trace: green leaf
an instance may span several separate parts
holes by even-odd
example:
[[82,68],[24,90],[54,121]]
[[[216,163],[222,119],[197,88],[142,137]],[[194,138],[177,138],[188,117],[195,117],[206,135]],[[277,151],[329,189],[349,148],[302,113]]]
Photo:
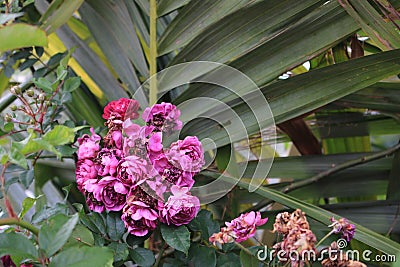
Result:
[[216,255],[216,250],[213,248],[202,246],[198,244],[193,244],[190,248],[189,253],[189,257],[191,261],[194,265],[196,267],[206,266],[215,267],[217,262]]
[[48,132],[43,136],[43,140],[47,141],[49,143],[54,146],[63,145],[74,142],[73,141],[75,136],[74,129],[63,125],[56,125],[53,129]]
[[23,186],[27,189],[31,184],[34,178],[34,170],[32,169],[30,170],[24,171],[20,173],[19,179]]
[[23,218],[28,211],[32,208],[36,201],[36,198],[32,198],[28,197],[24,199],[22,203],[22,209],[19,215],[18,216],[19,218]]
[[84,246],[93,246],[94,244],[94,238],[92,233],[89,229],[84,226],[80,224],[77,224],[72,232],[71,236],[70,237],[63,247],[64,249],[67,248],[75,246],[81,247]]
[[176,227],[172,226],[168,226],[164,224],[161,224],[161,233],[163,238],[169,246],[170,246],[176,249],[176,250],[184,252],[187,256],[190,245],[190,233],[186,227],[187,226],[182,226]]
[[19,48],[34,46],[47,46],[47,38],[46,33],[42,30],[35,26],[30,25],[21,23],[13,23],[15,24],[8,25],[0,28],[0,40],[3,40],[0,44],[0,52],[2,52]]
[[400,191],[398,190],[400,187],[400,178],[399,180],[400,174],[400,151],[396,151],[394,157],[392,161],[392,166],[389,177],[389,181],[387,189],[387,198],[385,199],[393,199],[400,200]]
[[148,267],[153,265],[155,261],[155,258],[153,252],[147,249],[140,247],[135,248],[137,249],[131,250],[130,249],[130,253],[129,253],[132,260],[139,266]]
[[63,91],[66,92],[71,92],[79,88],[81,81],[80,77],[73,77],[66,80],[63,86]]
[[127,244],[124,243],[112,242],[108,247],[113,250],[114,256],[114,260],[115,262],[124,261],[126,260],[129,254]]
[[36,224],[41,222],[57,214],[67,214],[68,212],[68,206],[62,203],[58,203],[53,207],[47,207],[47,206],[41,209],[33,215],[32,219],[32,223]]
[[9,161],[22,167],[25,169],[29,168],[28,167],[28,163],[25,157],[20,151],[20,147],[18,143],[13,142],[11,146],[10,153],[9,151],[8,157]]
[[182,7],[191,1],[189,0],[160,0],[157,7],[157,15],[160,17],[165,15],[177,9]]
[[240,260],[239,256],[234,253],[230,253],[224,254],[219,255],[217,259],[217,267],[241,267]]
[[67,241],[70,237],[74,228],[78,221],[78,214],[73,215],[72,217],[68,217],[62,214],[58,214],[53,217],[45,224],[40,228],[39,235],[38,239],[40,248],[44,250],[47,257],[51,256],[59,250]]
[[[248,4],[248,1],[240,0],[232,0],[228,1],[192,1],[184,7],[182,9],[176,18],[170,23],[160,39],[159,44],[159,55],[165,54],[181,47],[185,45],[208,26],[219,20],[223,17]],[[196,9],[196,13],[192,11]]]
[[103,219],[103,217],[99,214],[95,212],[89,213],[91,214],[86,214],[82,212],[79,213],[79,214],[81,222],[92,231],[99,234],[103,234],[106,233],[106,224]]
[[43,90],[44,92],[48,93],[52,93],[53,91],[52,84],[48,79],[41,77],[37,79],[33,79],[34,84],[39,88]]
[[113,254],[111,250],[105,247],[83,247],[79,248],[77,247],[73,247],[63,251],[55,256],[50,263],[49,267],[58,267],[62,266],[75,267],[99,266],[106,267],[113,267]]
[[111,212],[107,214],[106,223],[107,221],[107,233],[110,238],[111,239],[115,241],[120,240],[125,232],[126,230],[124,223],[121,219],[121,217],[120,213],[115,212]]
[[12,232],[10,233],[0,233],[0,257],[6,255],[10,255],[20,257],[27,259],[36,259],[38,256],[38,251],[30,240],[23,235]]
[[248,254],[242,250],[240,252],[240,261],[243,267],[257,267],[262,266],[255,255],[256,252],[258,251],[259,247],[251,247],[247,248],[253,253],[254,253],[254,256],[252,256]]
[[51,12],[46,12],[41,19],[43,23],[41,27],[43,29],[49,34],[53,32],[61,26],[67,22],[72,15],[82,4],[85,0],[69,0],[67,1],[56,1],[50,5],[48,10]]
[[197,215],[188,225],[189,228],[194,231],[200,231],[203,239],[208,240],[209,237],[214,233],[215,233],[219,232],[220,228],[219,224],[218,222],[213,220],[212,218],[212,214],[209,210],[200,210]]

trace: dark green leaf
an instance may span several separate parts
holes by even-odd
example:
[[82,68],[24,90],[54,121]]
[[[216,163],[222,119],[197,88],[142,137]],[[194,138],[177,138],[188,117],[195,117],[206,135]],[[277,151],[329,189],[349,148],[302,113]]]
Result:
[[14,129],[14,123],[10,122],[6,123],[5,122],[3,129],[5,130],[3,131],[9,132]]
[[190,246],[190,233],[186,227],[187,226],[181,226],[177,227],[173,226],[169,226],[162,224],[161,225],[161,233],[164,240],[165,240],[168,245],[174,248],[179,251],[181,251],[187,254]]
[[124,223],[121,219],[121,217],[120,213],[115,212],[111,212],[107,214],[107,220],[106,218],[107,224],[107,233],[108,235],[111,239],[116,241],[121,239],[126,230],[125,227]]
[[190,248],[189,253],[189,257],[191,261],[195,267],[200,267],[204,266],[215,267],[217,262],[216,257],[216,250],[213,248],[202,246],[198,244],[193,244]]
[[399,191],[400,185],[400,151],[397,151],[393,157],[392,166],[389,177],[389,181],[387,189],[387,199],[393,199],[400,200],[400,189]]
[[80,77],[71,77],[73,78],[68,78],[65,82],[63,86],[63,91],[66,92],[71,92],[79,88],[81,81]]
[[27,189],[31,184],[34,178],[34,170],[32,169],[30,170],[24,171],[20,174],[19,179],[23,186]]
[[128,248],[127,244],[124,243],[112,242],[108,247],[113,250],[114,256],[114,261],[116,262],[121,261],[125,261],[129,255]]
[[219,232],[220,228],[219,223],[216,221],[212,220],[212,213],[209,211],[201,209],[197,215],[188,225],[189,228],[194,231],[200,231],[203,239],[208,240],[209,237],[214,233],[215,233]]
[[46,224],[42,225],[40,230],[38,239],[40,248],[44,250],[47,257],[51,256],[59,250],[67,241],[70,237],[74,228],[78,221],[78,214],[73,215],[72,217],[68,217],[62,214],[57,214],[49,220]]
[[41,57],[42,56],[44,52],[44,48],[39,46],[36,46],[35,49],[35,51],[38,57]]
[[161,0],[158,5],[157,8],[157,14],[158,16],[162,16],[167,14],[177,9],[182,7],[191,1],[189,0]]
[[240,253],[240,261],[243,267],[257,267],[262,266],[262,265],[257,258],[257,256],[255,256],[259,248],[260,247],[251,247],[247,248],[254,254],[252,255],[250,255],[245,252],[246,251],[241,250]]
[[130,253],[129,253],[132,260],[139,266],[141,266],[148,267],[153,265],[155,261],[155,258],[153,252],[147,249],[139,247],[135,248],[137,249],[131,250],[130,249]]
[[76,246],[82,247],[83,246],[90,246],[94,245],[94,238],[92,232],[87,228],[80,224],[77,224],[72,232],[71,236],[63,247],[64,249],[69,247]]
[[103,234],[106,233],[106,225],[102,216],[95,212],[93,212],[87,215],[82,212],[80,212],[80,218],[82,223],[90,229],[90,230],[99,234]]
[[62,266],[75,267],[102,266],[103,267],[112,267],[113,259],[113,254],[111,250],[105,247],[83,247],[79,248],[77,247],[73,247],[63,251],[55,256],[50,263],[49,267],[58,267]]
[[23,235],[12,232],[10,233],[0,233],[0,257],[6,255],[11,255],[21,257],[28,259],[36,259],[38,256],[38,251],[30,240]]
[[68,212],[68,206],[64,204],[60,203],[59,203],[52,207],[46,207],[42,209],[41,209],[36,213],[33,215],[32,219],[32,223],[36,224],[42,222],[42,221],[47,219],[54,215],[59,214],[67,214]]
[[239,256],[234,253],[228,253],[226,254],[222,254],[218,256],[217,261],[217,267],[241,267],[240,260]]

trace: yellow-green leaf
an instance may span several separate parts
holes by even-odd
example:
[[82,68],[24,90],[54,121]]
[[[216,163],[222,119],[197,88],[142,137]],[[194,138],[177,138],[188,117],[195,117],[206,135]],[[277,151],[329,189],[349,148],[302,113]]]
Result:
[[47,46],[47,37],[45,32],[37,27],[32,25],[21,23],[13,24],[5,26],[0,28],[0,52],[11,50],[24,47],[37,46]]

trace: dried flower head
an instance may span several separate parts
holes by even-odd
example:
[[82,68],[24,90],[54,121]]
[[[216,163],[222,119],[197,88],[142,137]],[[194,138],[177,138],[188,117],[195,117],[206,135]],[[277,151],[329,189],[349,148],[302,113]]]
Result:
[[347,242],[349,242],[353,239],[355,232],[356,229],[354,224],[351,224],[346,218],[342,218],[338,220],[335,220],[333,216],[331,219],[332,224],[328,227],[333,227],[333,232],[337,234],[340,233],[342,234],[342,238],[346,239]]

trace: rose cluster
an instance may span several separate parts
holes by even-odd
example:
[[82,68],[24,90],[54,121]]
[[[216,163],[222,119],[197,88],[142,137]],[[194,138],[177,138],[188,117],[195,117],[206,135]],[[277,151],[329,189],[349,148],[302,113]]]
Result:
[[162,142],[163,137],[181,129],[183,123],[179,120],[180,112],[174,105],[167,103],[156,104],[145,109],[141,117],[146,125],[142,126],[131,121],[139,118],[139,105],[136,100],[122,98],[108,104],[104,110],[103,117],[109,132],[102,138],[91,129],[91,135],[86,134],[78,139],[79,147],[77,154],[78,158],[76,172],[76,179],[79,190],[85,195],[87,203],[90,209],[96,212],[110,211],[121,212],[121,218],[130,233],[137,236],[144,236],[150,231],[155,229],[159,220],[165,224],[178,226],[189,223],[196,215],[200,206],[199,198],[191,195],[189,191],[194,183],[194,175],[198,173],[204,164],[203,148],[197,137],[191,136],[173,143],[168,148],[164,148]]

